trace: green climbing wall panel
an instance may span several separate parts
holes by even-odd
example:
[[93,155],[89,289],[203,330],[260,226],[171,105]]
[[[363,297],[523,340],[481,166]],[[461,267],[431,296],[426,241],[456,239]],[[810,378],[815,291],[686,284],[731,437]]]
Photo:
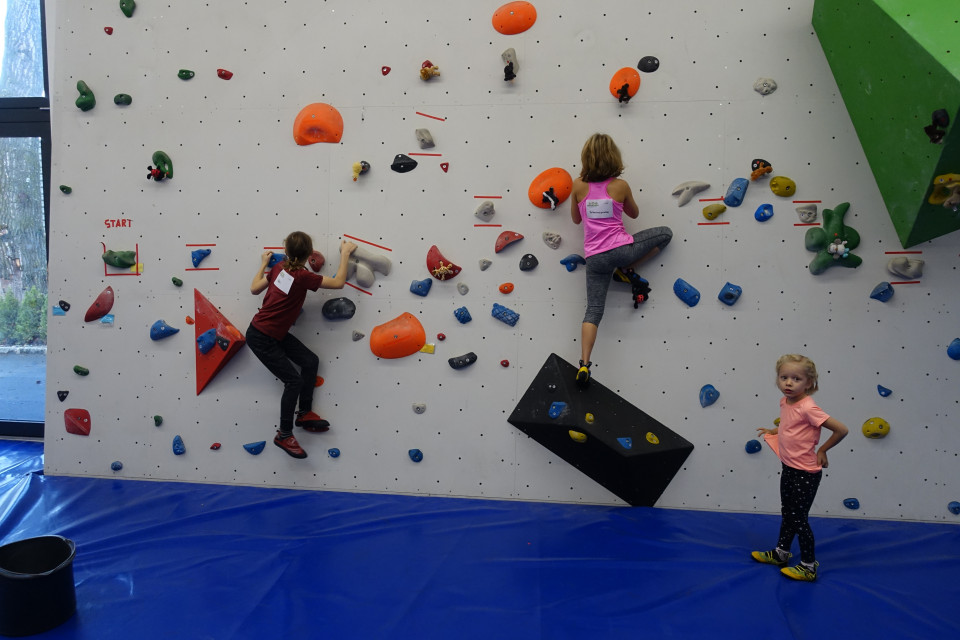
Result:
[[[812,21],[903,248],[909,247],[960,229],[960,213],[927,202],[935,176],[960,172],[960,136],[957,125],[960,115],[960,3],[939,0],[815,0]],[[951,120],[941,144],[933,144],[923,128],[931,124],[933,111],[945,108]]]

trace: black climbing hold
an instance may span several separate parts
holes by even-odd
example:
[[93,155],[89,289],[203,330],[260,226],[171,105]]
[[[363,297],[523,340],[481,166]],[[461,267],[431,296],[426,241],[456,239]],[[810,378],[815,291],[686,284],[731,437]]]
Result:
[[469,352],[460,356],[449,358],[448,362],[451,367],[455,369],[461,369],[473,364],[477,361],[477,355],[473,352]]
[[66,399],[69,393],[69,391],[65,390],[58,390],[57,393],[58,399],[62,402]]
[[322,313],[325,318],[329,320],[336,320],[349,319],[353,317],[356,311],[356,306],[354,302],[347,298],[343,297],[339,297],[328,300],[322,305]]
[[217,345],[224,351],[227,351],[230,345],[230,341],[226,338],[222,336],[217,335],[216,338]]
[[659,59],[654,56],[645,56],[638,61],[638,69],[644,72],[651,73],[658,70],[660,63]]
[[393,163],[391,165],[392,170],[399,173],[405,173],[414,170],[418,163],[407,155],[403,154],[397,154],[394,159]]
[[539,263],[537,258],[532,254],[526,254],[520,259],[519,267],[521,271],[528,271],[532,270],[537,267]]
[[950,119],[948,113],[946,109],[938,109],[933,112],[932,117],[932,121],[934,125],[939,127],[946,128],[949,124]]
[[67,302],[63,300],[59,300],[58,305],[61,309],[65,312],[69,311],[71,305]]

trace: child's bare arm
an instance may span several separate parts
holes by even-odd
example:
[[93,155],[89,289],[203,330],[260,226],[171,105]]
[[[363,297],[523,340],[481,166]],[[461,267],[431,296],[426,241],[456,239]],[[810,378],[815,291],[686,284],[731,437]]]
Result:
[[269,284],[265,274],[266,268],[273,255],[273,252],[268,250],[263,253],[262,256],[261,264],[251,284],[250,290],[252,295],[258,295],[264,291]]
[[825,468],[829,465],[826,452],[840,442],[849,432],[848,428],[841,422],[835,418],[829,417],[821,426],[833,432],[826,442],[823,443],[817,452],[818,464]]

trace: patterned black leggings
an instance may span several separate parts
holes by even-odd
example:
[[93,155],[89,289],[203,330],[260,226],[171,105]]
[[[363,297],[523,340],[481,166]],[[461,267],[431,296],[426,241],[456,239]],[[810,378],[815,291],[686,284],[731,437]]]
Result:
[[794,536],[797,536],[800,548],[802,562],[812,565],[815,561],[815,541],[813,532],[808,521],[808,515],[816,495],[822,476],[822,470],[815,473],[796,469],[783,464],[780,483],[782,510],[782,520],[777,548],[790,550]]

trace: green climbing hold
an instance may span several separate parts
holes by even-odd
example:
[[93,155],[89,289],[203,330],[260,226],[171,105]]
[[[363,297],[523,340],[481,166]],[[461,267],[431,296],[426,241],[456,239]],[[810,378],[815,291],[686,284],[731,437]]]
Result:
[[183,285],[183,281],[179,278],[174,276],[171,280],[172,282],[175,286],[180,287]]
[[160,150],[153,152],[152,159],[153,165],[159,171],[163,178],[172,179],[173,173],[172,161],[168,154]]
[[812,275],[819,275],[832,266],[841,266],[851,268],[859,267],[862,262],[861,258],[849,252],[860,244],[860,235],[856,230],[843,224],[843,219],[849,208],[849,203],[841,203],[834,209],[824,209],[823,214],[823,226],[810,228],[805,235],[805,246],[807,250],[818,252],[809,265],[809,270]]
[[75,102],[76,106],[83,111],[88,111],[94,108],[96,102],[95,95],[86,83],[82,80],[77,82],[76,87],[80,95]]
[[122,105],[124,106],[132,104],[132,98],[129,94],[125,94],[121,93],[114,96],[114,103],[117,105]]
[[163,418],[159,415],[154,415],[153,418],[155,426],[157,427],[161,426],[163,422]]
[[194,78],[195,74],[192,70],[184,69],[180,69],[178,72],[178,77],[183,80],[188,80]]
[[135,0],[120,0],[119,3],[120,8],[124,15],[129,18],[132,17],[136,7],[136,3]]
[[102,254],[102,258],[105,263],[114,267],[125,268],[133,267],[136,263],[136,251],[118,251],[108,250]]
[[70,186],[64,185],[60,185],[59,189],[60,189],[62,193],[67,194],[68,194],[72,193],[72,189]]
[[73,369],[76,374],[82,376],[87,376],[89,373],[89,369],[86,368],[79,365],[74,365]]

